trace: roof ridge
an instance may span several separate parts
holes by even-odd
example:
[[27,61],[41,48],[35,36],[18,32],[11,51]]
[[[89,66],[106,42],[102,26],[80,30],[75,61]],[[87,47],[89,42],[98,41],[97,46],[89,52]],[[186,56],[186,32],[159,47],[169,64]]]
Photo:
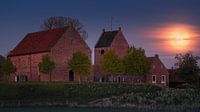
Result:
[[27,35],[33,34],[36,33],[42,33],[52,31],[64,29],[67,29],[71,26],[65,26],[67,27],[55,28],[47,30],[38,31],[27,33]]

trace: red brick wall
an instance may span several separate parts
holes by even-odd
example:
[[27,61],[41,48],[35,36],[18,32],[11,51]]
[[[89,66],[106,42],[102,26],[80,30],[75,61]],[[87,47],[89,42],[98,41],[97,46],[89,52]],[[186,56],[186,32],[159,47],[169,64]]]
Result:
[[[168,86],[169,82],[169,74],[167,70],[164,65],[158,57],[156,59],[158,60],[153,61],[152,65],[151,63],[151,68],[149,73],[148,73],[146,77],[146,81],[147,83],[161,86]],[[161,83],[161,76],[164,75],[165,75],[166,79],[166,83]],[[152,75],[156,75],[156,83],[152,83]]]
[[[73,29],[68,29],[61,38],[51,50],[51,58],[55,63],[56,66],[53,72],[52,73],[52,77],[53,81],[68,81],[69,79],[68,80],[69,75],[68,62],[72,57],[72,54],[76,52],[81,51],[83,53],[84,53],[89,56],[89,59],[91,59],[91,51],[90,49],[84,41],[77,32]],[[78,74],[75,74],[75,81],[78,81],[79,79],[79,78]]]
[[20,75],[25,75],[27,76],[29,81],[39,81],[39,73],[40,75],[38,65],[41,60],[43,55],[47,54],[49,53],[37,53],[39,54],[34,54],[28,55],[18,56],[10,57],[10,58],[12,62],[16,68],[16,74],[12,74],[10,78],[12,78],[9,80],[13,81],[15,80],[15,76]]
[[125,38],[121,31],[119,31],[119,32],[114,39],[111,45],[111,49],[114,50],[119,57],[122,58],[126,55],[129,47],[128,43]]

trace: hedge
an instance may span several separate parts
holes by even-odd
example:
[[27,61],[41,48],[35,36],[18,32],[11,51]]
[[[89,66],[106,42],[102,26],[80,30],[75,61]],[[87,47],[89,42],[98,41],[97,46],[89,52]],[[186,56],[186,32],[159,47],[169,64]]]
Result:
[[159,87],[148,85],[142,85],[122,84],[110,84],[104,83],[106,84],[94,83],[86,83],[82,84],[76,83],[10,83],[8,84],[4,83],[0,83],[0,100],[2,101],[7,100],[5,101],[12,100],[65,100],[75,102],[84,103],[98,99],[111,97],[114,96],[119,96],[123,94],[126,94],[134,92],[143,92],[145,93],[151,91],[159,91],[162,89]]

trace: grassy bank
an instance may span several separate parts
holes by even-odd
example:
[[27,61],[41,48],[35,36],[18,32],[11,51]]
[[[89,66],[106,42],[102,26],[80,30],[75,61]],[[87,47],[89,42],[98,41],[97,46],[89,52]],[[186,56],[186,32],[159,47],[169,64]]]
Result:
[[174,89],[168,88],[163,89],[159,87],[148,85],[142,85],[120,84],[111,84],[89,83],[80,84],[76,83],[18,83],[0,83],[0,105],[3,106],[48,106],[65,105],[78,106],[83,105],[91,107],[131,107],[140,106],[151,107],[155,105],[158,106],[176,105],[183,106],[187,106],[200,107],[200,90],[196,88],[190,88],[192,87],[181,89]]
[[161,88],[148,85],[138,85],[120,84],[111,84],[87,83],[83,84],[73,83],[72,84],[66,83],[12,83],[8,84],[4,83],[0,83],[0,100],[7,100],[5,101],[14,100],[28,100],[26,101],[33,100],[59,100],[63,99],[69,101],[81,103],[86,103],[93,100],[109,97],[122,95],[122,94],[126,93],[130,93],[134,91],[139,91],[143,92],[152,91],[157,91],[161,90]]

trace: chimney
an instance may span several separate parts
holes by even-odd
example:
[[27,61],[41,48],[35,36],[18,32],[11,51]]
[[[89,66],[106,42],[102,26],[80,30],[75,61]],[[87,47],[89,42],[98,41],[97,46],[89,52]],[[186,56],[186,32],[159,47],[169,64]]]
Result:
[[159,55],[157,54],[154,55],[156,56],[154,57],[159,58]]
[[104,27],[102,31],[105,32],[105,31]]
[[121,31],[121,27],[117,28],[120,30],[118,31]]

